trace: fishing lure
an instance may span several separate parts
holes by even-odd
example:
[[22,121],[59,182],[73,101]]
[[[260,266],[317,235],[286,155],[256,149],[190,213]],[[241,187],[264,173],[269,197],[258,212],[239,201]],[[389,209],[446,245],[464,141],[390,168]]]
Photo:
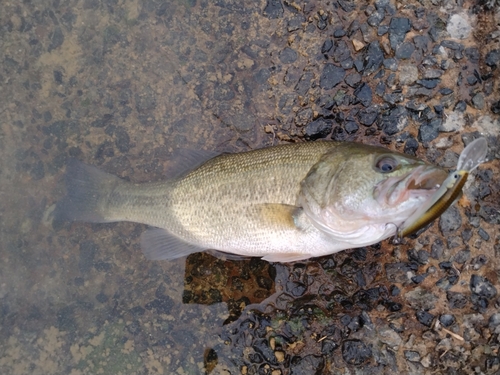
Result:
[[460,195],[470,173],[486,160],[486,156],[488,149],[486,138],[478,138],[465,147],[460,156],[458,161],[456,170],[452,171],[433,196],[425,204],[406,220],[404,224],[398,229],[398,237],[402,237],[407,236],[416,232],[440,216],[457,198]]

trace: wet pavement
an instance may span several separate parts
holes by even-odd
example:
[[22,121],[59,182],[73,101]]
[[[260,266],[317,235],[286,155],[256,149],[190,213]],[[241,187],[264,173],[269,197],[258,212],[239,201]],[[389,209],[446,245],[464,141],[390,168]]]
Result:
[[[498,2],[429,0],[402,2],[389,1],[195,1],[56,0],[41,2],[2,2],[0,9],[0,236],[0,373],[5,374],[422,374],[500,374],[500,15]],[[147,261],[140,251],[139,238],[146,226],[129,223],[102,224],[56,223],[50,217],[55,204],[64,194],[63,177],[66,160],[73,157],[135,182],[158,181],[175,166],[177,150],[198,148],[220,152],[237,152],[280,143],[322,139],[351,140],[396,149],[448,168],[455,167],[461,149],[481,133],[489,141],[489,162],[480,166],[466,186],[463,197],[427,230],[398,244],[388,242],[293,264],[270,264],[259,259],[243,260],[220,259],[204,252],[170,262]]]

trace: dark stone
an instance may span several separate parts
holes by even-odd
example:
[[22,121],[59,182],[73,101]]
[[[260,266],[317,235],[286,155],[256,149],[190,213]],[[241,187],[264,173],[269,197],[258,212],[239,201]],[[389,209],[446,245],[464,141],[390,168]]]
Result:
[[435,88],[441,81],[439,78],[434,78],[436,79],[420,79],[416,81],[416,83],[426,88],[431,89]]
[[378,82],[377,87],[376,85],[375,91],[376,95],[381,96],[383,96],[384,95],[386,86],[385,85],[383,82]]
[[456,253],[454,257],[453,256],[453,261],[459,264],[463,264],[469,260],[471,256],[471,254],[470,250],[466,249],[463,249]]
[[415,362],[419,362],[421,360],[421,356],[420,355],[417,351],[405,350],[404,353],[405,358],[409,361]]
[[370,26],[375,27],[379,26],[385,16],[385,12],[384,9],[380,9],[380,10],[374,12],[368,17],[367,22]]
[[496,207],[485,204],[483,204],[480,209],[479,215],[482,218],[487,222],[491,224],[500,224],[500,210]]
[[498,312],[493,314],[492,314],[490,318],[488,323],[489,329],[493,331],[496,327],[500,326],[500,312]]
[[393,135],[404,129],[408,123],[408,114],[406,109],[402,106],[396,106],[396,107],[383,112],[381,116],[379,125],[383,132],[388,135]]
[[[234,98],[235,94],[230,85],[226,84],[216,84],[214,91],[214,99],[221,101],[228,101]],[[153,95],[144,95],[138,98],[143,99],[137,102],[137,94],[136,96],[136,105],[139,112],[154,108],[156,105],[156,101]]]
[[372,349],[360,340],[344,340],[342,347],[342,355],[345,362],[351,365],[360,365],[372,357]]
[[449,88],[444,87],[439,90],[439,93],[443,95],[449,95],[453,93],[453,92],[454,91]]
[[441,46],[448,48],[452,50],[458,50],[458,51],[463,49],[463,45],[460,43],[450,40],[444,40],[442,41],[441,42]]
[[466,243],[471,239],[473,234],[471,229],[466,229],[462,231],[461,234],[463,242]]
[[468,302],[468,300],[465,295],[462,294],[457,292],[447,291],[447,299],[449,303],[449,308],[452,309],[458,309],[462,308],[466,306]]
[[374,123],[378,116],[379,111],[378,107],[374,106],[372,106],[365,109],[361,109],[357,114],[358,119],[361,124],[366,126],[370,126]]
[[411,281],[416,284],[419,284],[424,281],[427,275],[425,274],[419,274],[421,275],[417,275],[411,278]]
[[289,47],[287,47],[280,53],[279,57],[280,61],[284,64],[289,64],[294,62],[297,60],[298,56],[297,52],[293,49]]
[[299,297],[303,295],[306,291],[308,287],[304,284],[299,282],[289,281],[286,284],[286,288],[287,292],[295,297]]
[[327,39],[323,44],[321,48],[321,53],[324,54],[328,53],[332,48],[333,46],[333,40],[329,39]]
[[441,120],[439,119],[434,119],[432,120],[424,123],[420,125],[419,130],[418,137],[421,142],[425,142],[426,143],[431,141],[438,137],[439,133],[439,129],[441,124]]
[[481,92],[477,92],[472,98],[472,104],[475,108],[480,110],[484,109],[485,103],[485,98],[483,93]]
[[336,38],[340,38],[346,35],[346,34],[345,30],[341,29],[338,29],[334,31],[333,36]]
[[[364,55],[364,59],[363,69],[364,75],[368,75],[376,71],[381,67],[384,60],[384,55],[382,50],[378,41],[374,41],[369,44]],[[360,71],[359,69],[356,70]]]
[[388,33],[389,29],[389,26],[387,25],[380,25],[377,29],[377,34],[378,36],[382,36]]
[[496,114],[500,114],[500,101],[497,101],[492,104],[491,108],[490,108],[493,113]]
[[65,331],[76,331],[77,325],[75,318],[75,306],[65,306],[58,311],[56,315],[57,317],[57,326],[60,330]]
[[335,42],[335,48],[333,53],[333,57],[334,61],[339,62],[343,61],[351,57],[350,54],[350,50],[345,41],[344,40],[340,40]]
[[408,263],[402,262],[398,262],[396,263],[391,263],[385,264],[386,277],[390,282],[399,283],[403,283],[408,281],[408,272],[412,270],[409,267]]
[[370,106],[370,105],[372,101],[372,91],[369,85],[365,83],[361,83],[354,92],[354,95],[361,104],[366,107]]
[[[135,96],[135,100],[136,108],[138,112],[145,112],[154,109],[156,106],[156,97],[154,90],[148,86],[144,88],[143,93],[137,93]],[[217,87],[214,95],[217,100],[225,100],[217,96]]]
[[485,61],[486,65],[495,68],[499,65],[500,65],[500,49],[494,49],[486,54]]
[[478,233],[481,238],[486,241],[489,241],[490,237],[488,233],[481,228],[479,228]]
[[323,355],[329,355],[333,353],[339,346],[335,341],[328,339],[326,339],[322,341],[322,344],[321,351]]
[[415,46],[410,42],[403,42],[403,43],[399,45],[396,49],[395,57],[398,59],[410,59],[412,55],[415,50]]
[[461,246],[463,244],[461,240],[460,236],[456,235],[458,236],[448,236],[447,239],[447,246],[450,250],[451,249]]
[[460,228],[462,224],[462,219],[459,210],[455,206],[451,206],[440,216],[439,221],[439,228],[444,236],[446,236]]
[[270,19],[274,19],[281,18],[283,15],[284,10],[282,5],[281,0],[267,0],[267,2],[263,12],[264,16],[265,16]]
[[491,299],[497,295],[497,291],[494,285],[487,279],[479,275],[471,275],[470,284],[470,288],[473,293],[481,297],[486,297],[484,298]]
[[[316,374],[320,374],[324,367],[324,358],[312,355],[307,355],[299,360],[299,361],[291,366],[291,370],[290,375]],[[273,357],[274,357],[274,351],[272,353]]]
[[103,303],[107,302],[109,298],[109,297],[105,295],[105,294],[101,292],[102,293],[97,294],[96,297],[95,297],[98,302]]
[[344,127],[345,131],[349,134],[353,134],[357,132],[359,129],[359,128],[358,124],[354,121],[346,121],[344,125]]
[[388,59],[384,59],[383,63],[384,67],[392,71],[397,71],[398,65],[398,63],[396,59],[392,58],[386,58]]
[[79,247],[80,253],[79,252],[80,258],[79,256],[78,266],[79,270],[83,273],[88,273],[94,265],[94,260],[96,253],[100,250],[97,244],[90,240],[86,240],[81,243]]
[[432,325],[433,319],[434,321],[435,316],[424,310],[420,310],[416,312],[416,314],[417,320],[424,325],[428,327],[431,327]]
[[45,175],[45,171],[44,164],[42,160],[38,160],[36,161],[35,161],[30,170],[30,175],[32,179],[36,181],[42,179]]
[[332,130],[333,126],[333,122],[334,121],[322,118],[320,118],[308,124],[305,129],[305,135],[306,139],[313,140],[320,138],[325,138]]
[[404,149],[404,153],[409,155],[416,156],[416,152],[419,146],[419,145],[418,141],[414,138],[413,137],[409,137],[405,144]]
[[464,52],[466,57],[472,62],[476,63],[479,62],[480,57],[480,53],[478,48],[474,47],[467,47],[469,48],[465,48]]
[[321,88],[327,90],[331,89],[336,86],[341,82],[342,82],[345,76],[345,70],[330,63],[326,64],[320,77],[320,84]]
[[354,73],[347,75],[346,79],[345,77],[345,82],[350,86],[354,88],[358,86],[358,85],[361,81],[361,76],[359,73],[355,72]]
[[58,27],[55,27],[54,31],[49,34],[49,38],[50,42],[48,48],[48,52],[50,52],[55,49],[59,47],[63,44],[64,40],[64,35],[60,27],[56,26]]
[[430,42],[430,38],[428,36],[424,35],[418,35],[413,38],[413,42],[416,48],[424,52],[427,52],[428,50],[428,46]]
[[58,84],[63,84],[63,76],[62,72],[58,70],[54,70],[53,72],[54,76],[54,81]]
[[411,29],[411,23],[409,19],[405,18],[393,17],[390,22],[389,29],[389,39],[391,47],[394,51],[404,40],[406,35]]
[[466,102],[462,100],[457,102],[454,108],[454,111],[465,112],[467,106]]
[[449,327],[453,324],[456,322],[454,321],[456,321],[454,316],[450,314],[444,314],[440,316],[439,320],[441,324],[445,327]]

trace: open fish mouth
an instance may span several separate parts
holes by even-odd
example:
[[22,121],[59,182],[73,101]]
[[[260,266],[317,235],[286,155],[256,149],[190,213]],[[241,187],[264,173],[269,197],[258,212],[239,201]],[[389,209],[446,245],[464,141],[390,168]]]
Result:
[[390,177],[375,187],[374,196],[376,200],[391,206],[396,206],[411,198],[420,198],[424,200],[432,196],[437,191],[448,175],[444,170],[430,166],[422,165],[406,175],[395,177]]

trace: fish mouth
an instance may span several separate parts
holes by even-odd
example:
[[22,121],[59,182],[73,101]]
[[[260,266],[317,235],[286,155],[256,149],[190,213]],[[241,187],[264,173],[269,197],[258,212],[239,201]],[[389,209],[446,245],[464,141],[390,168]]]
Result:
[[384,201],[387,205],[394,206],[398,205],[407,200],[413,198],[425,200],[430,197],[436,192],[447,177],[448,173],[441,169],[432,166],[422,165],[405,175],[396,177],[391,177],[378,184],[374,193],[374,197],[379,201]]

